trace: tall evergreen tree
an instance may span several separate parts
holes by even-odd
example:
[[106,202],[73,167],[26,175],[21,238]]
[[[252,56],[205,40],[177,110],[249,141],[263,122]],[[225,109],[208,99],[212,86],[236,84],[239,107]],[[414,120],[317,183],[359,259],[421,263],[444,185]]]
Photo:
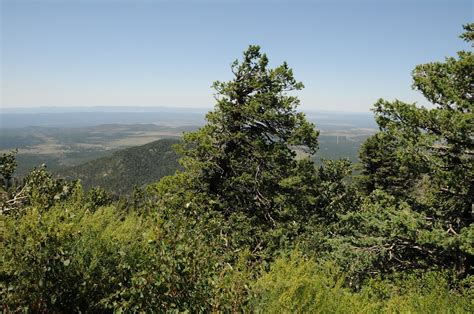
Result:
[[285,63],[273,69],[269,68],[267,56],[261,52],[259,46],[251,46],[244,52],[242,61],[235,60],[232,65],[233,79],[228,82],[215,82],[213,86],[217,92],[217,103],[215,109],[207,115],[207,125],[195,132],[185,135],[182,150],[184,157],[182,162],[187,172],[192,174],[195,191],[203,191],[212,198],[216,209],[228,216],[236,212],[243,213],[261,223],[272,225],[277,221],[291,218],[295,213],[280,201],[285,194],[293,192],[287,180],[298,175],[297,170],[300,163],[296,158],[295,148],[302,149],[313,154],[317,148],[318,131],[305,118],[304,114],[295,111],[300,101],[288,92],[302,89],[304,85],[294,79],[292,70]]
[[[369,191],[378,188],[398,197],[398,203],[405,199],[410,205],[399,205],[405,210],[395,210],[390,214],[391,220],[406,220],[410,207],[411,226],[418,226],[409,233],[404,232],[410,228],[372,228],[368,228],[376,237],[385,239],[385,246],[394,251],[398,249],[398,255],[386,254],[408,265],[408,260],[415,261],[422,257],[430,262],[424,265],[452,265],[460,275],[468,273],[473,260],[472,254],[474,209],[474,137],[473,133],[474,117],[473,113],[474,103],[474,54],[469,51],[460,51],[457,58],[449,57],[443,62],[434,62],[417,66],[413,72],[413,87],[424,95],[435,107],[431,109],[401,102],[397,100],[392,102],[381,99],[375,105],[374,112],[381,132],[367,141],[363,147],[361,156],[365,167],[362,172],[365,185]],[[474,24],[464,26],[466,31],[461,37],[472,43]],[[379,223],[371,222],[375,226],[383,226],[383,219]],[[422,264],[417,262],[410,265],[417,267]],[[374,215],[368,212],[361,214],[367,216]],[[381,234],[376,232],[389,232],[389,234]],[[366,216],[363,221],[371,221]]]
[[[437,62],[420,65],[416,67],[413,73],[414,82],[413,87],[418,90],[437,107],[432,109],[420,108],[413,104],[407,104],[399,101],[391,102],[380,100],[375,106],[376,119],[382,131],[397,138],[405,153],[398,156],[402,162],[407,159],[418,159],[422,165],[426,167],[425,173],[429,183],[426,192],[432,194],[430,207],[439,209],[433,215],[447,220],[447,224],[452,226],[456,232],[472,223],[472,209],[474,201],[474,137],[473,133],[474,117],[473,111],[474,105],[474,54],[469,51],[460,51],[457,58],[446,58],[445,62]],[[463,37],[471,41],[472,25],[467,25]]]

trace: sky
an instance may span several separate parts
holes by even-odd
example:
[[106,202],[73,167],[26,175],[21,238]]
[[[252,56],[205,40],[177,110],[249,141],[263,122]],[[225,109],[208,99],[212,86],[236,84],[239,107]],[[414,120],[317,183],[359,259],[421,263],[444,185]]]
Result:
[[391,1],[297,1],[231,1],[178,1],[51,0],[47,1],[1,0],[1,20],[1,108],[55,106],[60,107],[115,106],[213,107],[215,102],[211,85],[214,80],[227,81],[233,77],[229,66],[251,44],[258,44],[267,55],[271,66],[277,66],[286,60],[293,70],[296,79],[304,83],[305,89],[296,93],[301,101],[301,109],[367,112],[378,98],[395,99],[427,105],[422,96],[411,88],[411,72],[417,64],[443,60],[447,56],[455,56],[457,51],[471,48],[458,37],[462,32],[462,24],[474,21],[474,1],[411,1],[407,0]]

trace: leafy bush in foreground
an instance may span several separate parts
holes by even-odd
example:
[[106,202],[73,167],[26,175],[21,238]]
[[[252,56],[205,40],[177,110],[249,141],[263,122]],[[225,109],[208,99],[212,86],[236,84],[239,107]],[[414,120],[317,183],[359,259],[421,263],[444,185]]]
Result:
[[[84,208],[69,206],[63,207],[56,206],[44,213],[32,208],[20,218],[8,217],[5,225],[6,231],[0,295],[5,309],[39,311],[134,311],[159,310],[228,311],[344,313],[393,312],[467,313],[473,310],[471,277],[453,291],[446,273],[436,272],[395,276],[390,279],[372,279],[366,282],[361,290],[355,291],[345,286],[348,278],[334,262],[318,262],[295,252],[288,256],[283,256],[270,263],[268,272],[251,262],[251,252],[232,253],[236,258],[233,262],[226,259],[226,254],[231,254],[198,223],[192,226],[182,219],[165,220],[159,215],[143,216],[133,212],[120,213],[112,206],[99,208],[93,213]],[[206,220],[207,230],[217,230],[218,221]]]
[[[20,218],[7,217],[5,223],[4,256],[1,272],[2,280],[1,295],[5,306],[12,310],[23,307],[38,311],[83,311],[113,309],[131,310],[162,309],[208,309],[214,306],[222,307],[227,304],[212,290],[232,274],[232,266],[228,269],[221,256],[216,255],[218,243],[211,248],[206,232],[199,231],[199,226],[191,227],[184,219],[163,220],[158,214],[143,216],[133,213],[120,213],[113,207],[102,207],[93,212],[71,204],[63,207],[57,206],[43,213],[32,207]],[[232,288],[230,284],[221,290],[227,302],[232,303]]]

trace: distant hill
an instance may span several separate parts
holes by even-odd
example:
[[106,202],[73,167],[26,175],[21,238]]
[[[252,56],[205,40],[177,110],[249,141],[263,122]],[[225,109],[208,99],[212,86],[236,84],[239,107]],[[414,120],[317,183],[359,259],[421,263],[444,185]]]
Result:
[[196,130],[199,126],[168,126],[152,124],[107,124],[84,127],[42,127],[4,128],[0,127],[0,153],[5,153],[18,148],[17,160],[18,164],[16,171],[17,177],[22,177],[30,172],[34,167],[45,164],[50,171],[56,172],[65,168],[74,167],[99,158],[110,156],[115,152],[131,147],[142,145],[164,138],[180,138],[186,132]]
[[80,179],[83,185],[86,190],[95,186],[100,186],[109,191],[119,194],[127,194],[131,192],[134,186],[142,186],[146,184],[158,181],[162,177],[173,174],[179,167],[177,155],[172,148],[172,145],[179,143],[179,139],[162,139],[140,146],[133,147],[118,151],[110,156],[101,158],[76,166],[56,171],[59,175],[68,179]]
[[[89,161],[80,165],[61,169],[54,171],[59,175],[69,180],[80,179],[86,190],[95,186],[100,186],[111,192],[118,194],[129,194],[135,186],[141,186],[158,181],[164,176],[173,174],[179,167],[177,155],[171,147],[181,141],[177,138],[165,138],[139,146],[135,146],[117,151],[110,156],[100,158]],[[348,136],[344,134],[339,136],[322,134],[319,138],[319,150],[312,158],[316,164],[320,164],[320,158],[331,159],[347,158],[353,162],[358,162],[358,149],[368,135],[360,135]]]

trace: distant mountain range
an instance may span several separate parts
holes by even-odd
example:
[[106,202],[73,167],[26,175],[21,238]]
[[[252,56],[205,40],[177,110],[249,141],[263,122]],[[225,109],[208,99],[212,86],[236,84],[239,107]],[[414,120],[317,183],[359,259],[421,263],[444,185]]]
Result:
[[129,194],[132,190],[134,186],[142,186],[150,183],[159,181],[162,177],[173,174],[179,169],[178,158],[172,147],[175,144],[179,143],[179,139],[162,139],[140,146],[133,147],[118,151],[110,156],[101,158],[80,165],[60,170],[56,174],[71,180],[76,179],[80,179],[85,190],[95,186],[100,186],[109,191],[118,194]]

